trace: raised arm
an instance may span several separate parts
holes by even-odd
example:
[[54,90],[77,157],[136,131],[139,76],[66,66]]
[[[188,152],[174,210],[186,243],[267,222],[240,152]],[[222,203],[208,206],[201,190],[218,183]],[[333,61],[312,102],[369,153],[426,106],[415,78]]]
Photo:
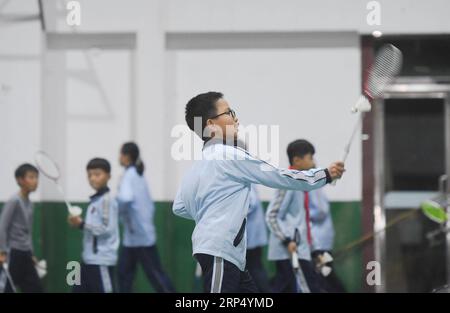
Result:
[[271,188],[282,189],[310,191],[321,187],[335,179],[341,176],[344,170],[342,161],[334,163],[327,169],[313,169],[306,171],[301,171],[286,169],[279,169],[249,154],[244,150],[237,148],[227,154],[227,158],[223,160],[219,160],[219,166],[222,166],[225,173],[233,180],[246,183],[261,184]]

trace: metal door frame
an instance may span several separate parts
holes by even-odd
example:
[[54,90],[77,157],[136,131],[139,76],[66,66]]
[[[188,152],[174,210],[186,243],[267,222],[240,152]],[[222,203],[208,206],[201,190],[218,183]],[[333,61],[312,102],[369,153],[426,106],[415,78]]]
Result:
[[[374,162],[374,206],[373,210],[374,218],[374,232],[381,231],[378,235],[374,237],[374,256],[376,261],[380,264],[381,284],[375,287],[376,292],[386,292],[386,273],[385,269],[386,259],[386,232],[383,230],[386,224],[386,213],[384,205],[385,192],[384,187],[384,130],[385,122],[384,109],[385,107],[384,100],[392,98],[438,98],[444,100],[444,124],[446,151],[446,157],[445,172],[449,178],[450,176],[450,84],[437,84],[429,82],[423,83],[419,83],[415,80],[409,82],[395,83],[386,88],[383,98],[374,101],[374,151],[375,155]],[[450,283],[450,233],[446,234],[446,263],[447,283]],[[450,184],[447,184],[447,197],[449,205],[447,208],[447,214],[449,218],[446,225],[450,228]]]

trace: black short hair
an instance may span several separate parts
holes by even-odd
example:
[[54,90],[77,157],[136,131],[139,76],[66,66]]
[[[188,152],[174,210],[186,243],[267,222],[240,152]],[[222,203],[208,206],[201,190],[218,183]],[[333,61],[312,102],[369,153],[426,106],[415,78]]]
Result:
[[[198,136],[204,140],[208,139],[203,136],[203,132],[206,126],[206,121],[210,118],[217,114],[216,101],[223,98],[223,94],[219,92],[206,92],[198,95],[191,99],[187,104],[185,110],[185,119],[187,124],[192,131],[196,132]],[[195,129],[194,126],[195,117],[200,117],[202,122],[201,133],[198,133],[199,129]]]
[[303,158],[305,155],[309,154],[313,155],[315,154],[315,150],[313,145],[308,141],[303,139],[299,139],[290,143],[287,148],[287,152],[290,164],[292,165],[293,159],[295,156]]
[[28,172],[39,173],[37,168],[31,164],[27,163],[25,163],[21,165],[15,170],[15,178],[24,178]]
[[100,169],[104,171],[109,174],[111,173],[111,168],[110,164],[106,159],[100,158],[92,158],[88,163],[86,167],[86,170],[96,169]]

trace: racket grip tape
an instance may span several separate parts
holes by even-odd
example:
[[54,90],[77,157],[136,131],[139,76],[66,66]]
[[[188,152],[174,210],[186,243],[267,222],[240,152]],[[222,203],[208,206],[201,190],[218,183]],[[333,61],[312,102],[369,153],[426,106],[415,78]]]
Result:
[[298,256],[297,252],[293,252],[291,257],[292,265],[294,269],[298,269],[299,267],[299,263]]

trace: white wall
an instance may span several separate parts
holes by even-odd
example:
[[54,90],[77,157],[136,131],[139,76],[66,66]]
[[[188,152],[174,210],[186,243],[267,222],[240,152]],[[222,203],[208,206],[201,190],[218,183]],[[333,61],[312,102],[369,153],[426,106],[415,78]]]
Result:
[[112,177],[110,185],[115,190],[122,171],[118,163],[119,144],[130,139],[131,130],[130,119],[130,54],[133,52],[120,50],[118,51],[101,51],[92,53],[80,51],[67,51],[67,75],[66,86],[67,90],[66,99],[67,113],[66,120],[67,130],[65,148],[67,152],[66,157],[66,175],[71,178],[66,180],[66,185],[71,197],[77,199],[85,199],[92,191],[87,182],[85,171],[86,164],[92,157],[103,157],[109,159],[112,166]]
[[[17,190],[17,186],[14,180],[14,170],[20,163],[33,161],[33,154],[39,146],[41,113],[40,104],[41,88],[40,84],[41,66],[41,34],[38,20],[22,22],[11,25],[0,18],[0,150],[2,157],[0,163],[0,201],[4,200]],[[4,18],[28,16],[37,12],[37,3],[24,0],[12,1],[0,11]]]
[[[370,33],[376,29],[387,33],[450,33],[450,21],[447,16],[450,8],[450,2],[443,0],[423,1],[415,0],[381,1],[381,26],[366,25],[367,1],[357,0],[336,1],[260,0],[81,0],[82,24],[75,30],[65,24],[65,1],[44,0],[47,31],[61,33],[135,33],[137,39],[135,52],[104,52],[99,62],[102,84],[106,85],[108,97],[112,100],[113,121],[99,121],[91,117],[104,113],[97,90],[67,77],[67,67],[83,68],[82,59],[64,52],[47,50],[41,43],[42,35],[38,21],[12,23],[0,18],[0,83],[6,86],[7,92],[0,92],[0,111],[3,118],[0,124],[0,147],[4,156],[0,166],[0,201],[5,199],[17,188],[11,178],[15,166],[24,161],[31,161],[33,152],[43,147],[55,154],[61,163],[65,175],[72,178],[63,182],[71,200],[84,200],[89,192],[84,177],[84,165],[90,154],[103,155],[116,164],[117,150],[124,139],[135,139],[140,144],[148,169],[146,174],[151,183],[153,195],[158,200],[171,200],[186,163],[173,161],[170,155],[172,125],[183,122],[183,105],[196,93],[211,89],[223,91],[232,105],[236,107],[242,124],[262,123],[280,125],[280,163],[286,166],[285,145],[294,138],[306,137],[315,143],[321,165],[341,157],[343,146],[353,120],[346,110],[359,92],[360,53],[358,46],[358,33]],[[333,200],[360,200],[361,187],[360,146],[357,142],[348,161],[347,178],[328,191]],[[2,14],[37,14],[37,1],[15,0],[0,8]],[[57,199],[51,185],[45,184],[41,190],[43,199]],[[197,42],[191,40],[192,33],[220,38],[209,42],[207,36]],[[95,144],[106,131],[113,134],[100,145]],[[134,71],[129,69],[129,53],[134,57]],[[84,117],[72,118],[80,113],[89,113]],[[321,128],[312,130],[318,119]],[[130,81],[125,89],[119,82]],[[302,121],[303,114],[314,117]],[[251,113],[262,108],[257,116]],[[222,41],[224,33],[228,41]],[[266,200],[270,193],[264,192]]]
[[[344,46],[330,47],[321,47],[311,46],[298,49],[266,49],[262,50],[246,49],[214,50],[175,50],[169,58],[174,79],[167,93],[175,95],[169,106],[171,114],[167,116],[166,122],[170,125],[184,124],[184,104],[194,95],[201,92],[216,90],[223,92],[230,104],[236,111],[242,126],[259,125],[279,126],[279,144],[274,149],[281,166],[288,166],[286,151],[287,144],[295,139],[304,138],[311,140],[317,149],[317,162],[324,166],[342,157],[344,145],[351,131],[349,108],[358,96],[358,91],[354,86],[360,85],[360,60],[359,43],[357,34],[333,34],[335,42],[342,42]],[[333,199],[342,200],[358,199],[360,195],[361,175],[361,143],[356,142],[347,166],[348,170],[345,180],[334,188],[330,188],[329,194]],[[179,161],[168,169],[171,177],[178,181],[191,162]],[[273,191],[265,189],[261,194],[262,198],[269,199]],[[167,185],[168,194],[175,194],[177,185]]]
[[167,31],[172,32],[202,32],[206,31],[225,32],[236,32],[247,31],[251,32],[272,31],[355,31],[365,34],[369,34],[376,29],[388,34],[415,33],[448,33],[450,29],[448,18],[450,3],[446,0],[433,0],[429,1],[413,0],[378,0],[381,11],[381,26],[368,25],[366,19],[368,12],[367,5],[371,0],[317,0],[313,1],[299,0],[224,0],[170,0],[167,12]]

